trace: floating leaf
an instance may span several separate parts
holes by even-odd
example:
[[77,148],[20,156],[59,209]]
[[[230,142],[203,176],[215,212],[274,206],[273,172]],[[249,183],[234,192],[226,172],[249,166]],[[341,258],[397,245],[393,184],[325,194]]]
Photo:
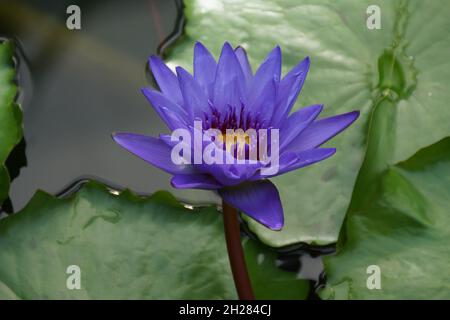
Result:
[[5,41],[0,43],[0,206],[7,197],[10,183],[10,177],[7,169],[5,163],[9,155],[13,149],[20,141],[22,137],[22,116],[20,108],[14,101],[15,96],[17,92],[17,88],[13,81],[16,74],[14,67],[13,58],[14,47],[11,41]]
[[[331,299],[450,299],[450,249],[447,242],[450,237],[450,215],[448,209],[450,194],[450,137],[440,142],[419,152],[408,160],[389,168],[383,175],[373,198],[365,206],[349,215],[344,230],[344,236],[337,255],[324,258],[327,277],[327,287],[321,291],[321,297]],[[381,280],[379,289],[369,289],[377,276],[368,266],[379,266]]]
[[[39,191],[21,212],[0,220],[0,299],[204,299],[235,299],[236,295],[226,250],[221,216],[214,207],[190,210],[185,208],[167,192],[158,192],[151,196],[143,198],[126,191],[117,196],[110,193],[102,185],[92,182],[67,199],[58,199]],[[308,281],[296,279],[296,274],[275,268],[275,255],[253,240],[247,240],[245,247],[251,276],[257,297],[272,298],[305,298],[308,292]],[[72,274],[66,274],[68,267],[73,265],[80,267],[80,289],[69,290],[65,283]]]

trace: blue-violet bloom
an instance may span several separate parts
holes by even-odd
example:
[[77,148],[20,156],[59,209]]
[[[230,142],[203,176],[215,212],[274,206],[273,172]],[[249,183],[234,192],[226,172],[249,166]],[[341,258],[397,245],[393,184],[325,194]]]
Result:
[[[209,164],[192,162],[179,164],[174,163],[171,154],[175,143],[170,135],[161,135],[157,138],[131,133],[114,133],[113,138],[119,145],[151,164],[173,175],[171,181],[172,187],[216,190],[225,202],[273,230],[280,230],[284,223],[283,210],[278,191],[275,186],[268,178],[310,165],[332,156],[337,151],[333,148],[318,148],[323,144],[346,128],[357,119],[360,112],[356,111],[316,120],[323,107],[319,104],[302,108],[290,114],[308,72],[310,61],[307,57],[281,78],[281,49],[277,46],[267,56],[254,74],[243,47],[232,48],[229,43],[224,43],[218,62],[201,43],[196,42],[194,52],[194,68],[193,76],[181,67],[176,67],[176,74],[156,56],[151,56],[149,60],[151,70],[160,90],[143,87],[142,91],[156,111],[172,132],[178,129],[183,128],[195,134],[194,121],[202,121],[202,130],[218,129],[226,136],[226,129],[256,130],[278,128],[279,132],[279,164],[277,172],[271,175],[262,174],[265,163],[215,163]],[[226,157],[235,157],[236,153],[227,153]],[[201,141],[201,149],[208,145]]]

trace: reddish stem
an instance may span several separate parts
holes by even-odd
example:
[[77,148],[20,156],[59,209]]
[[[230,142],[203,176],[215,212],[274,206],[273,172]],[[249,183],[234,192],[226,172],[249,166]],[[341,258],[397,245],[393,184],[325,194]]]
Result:
[[238,211],[233,207],[229,205],[224,201],[222,201],[225,235],[229,259],[236,289],[240,300],[254,300],[253,292],[246,264],[240,237],[240,227],[238,217]]

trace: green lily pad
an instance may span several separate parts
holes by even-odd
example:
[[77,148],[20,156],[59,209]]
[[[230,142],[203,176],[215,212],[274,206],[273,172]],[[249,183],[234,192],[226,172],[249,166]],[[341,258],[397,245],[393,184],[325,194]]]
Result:
[[[226,299],[235,299],[236,295],[228,260],[223,232],[223,221],[214,206],[191,210],[184,207],[168,192],[158,192],[149,197],[139,197],[126,190],[117,196],[101,185],[92,181],[71,197],[64,199],[57,199],[43,192],[39,191],[21,212],[0,220],[0,299]],[[307,295],[309,286],[308,281],[297,279],[295,273],[284,271],[275,267],[275,255],[253,240],[246,239],[245,251],[256,296],[260,297],[304,299]],[[69,266],[78,266],[80,271],[80,289],[68,289],[67,282],[74,284]]]
[[[450,249],[447,242],[450,237],[450,218],[448,207],[450,196],[450,138],[446,138],[436,144],[422,150],[408,160],[391,167],[383,174],[372,200],[367,202],[359,211],[351,212],[347,219],[337,256],[325,257],[325,268],[327,276],[327,287],[320,292],[321,298],[336,299],[450,299]],[[376,284],[375,275],[369,268],[369,275],[367,269],[371,265],[379,266],[380,275],[379,289],[368,289],[367,283]]]
[[8,171],[5,165],[7,159],[12,150],[20,141],[22,137],[22,116],[21,111],[18,105],[14,103],[14,99],[17,92],[17,88],[13,81],[16,73],[14,67],[13,59],[14,45],[9,41],[0,42],[0,206],[7,197],[10,183],[10,179]]
[[[215,1],[185,0],[185,11],[187,19],[184,36],[169,49],[167,59],[173,65],[191,66],[193,42],[200,40],[217,55],[224,40],[245,47],[253,66],[257,66],[272,47],[278,43],[283,51],[283,68],[285,72],[306,56],[311,56],[311,69],[296,108],[320,102],[325,104],[324,115],[337,114],[357,109],[361,111],[360,119],[342,134],[326,144],[338,149],[336,156],[321,163],[274,179],[282,198],[286,218],[285,227],[281,232],[273,232],[249,219],[250,228],[266,243],[276,247],[301,242],[316,244],[329,244],[337,241],[340,228],[349,205],[356,179],[364,157],[371,115],[385,95],[394,99],[390,149],[386,148],[392,164],[407,159],[417,151],[450,135],[450,110],[447,106],[450,94],[446,87],[450,79],[447,55],[450,49],[450,41],[445,30],[450,29],[450,5],[444,0],[427,3],[417,0],[344,0],[340,1],[322,0],[233,0]],[[367,28],[367,10],[370,5],[378,5],[381,15],[381,30]]]

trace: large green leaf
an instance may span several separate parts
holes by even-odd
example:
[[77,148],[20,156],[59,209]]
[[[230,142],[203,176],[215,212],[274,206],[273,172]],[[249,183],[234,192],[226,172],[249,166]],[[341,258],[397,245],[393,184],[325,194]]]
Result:
[[[345,241],[336,256],[326,257],[325,264],[328,285],[321,293],[322,298],[337,299],[450,299],[450,249],[448,245],[450,237],[450,216],[449,212],[450,186],[450,137],[419,152],[407,161],[391,167],[384,173],[373,197],[363,208],[350,214],[345,226]],[[369,276],[366,269],[371,265],[379,266],[381,273],[381,289],[368,290],[366,282]]]
[[10,183],[10,178],[5,163],[11,151],[20,141],[22,137],[22,117],[20,109],[17,104],[14,103],[14,99],[17,92],[17,88],[13,81],[16,73],[14,67],[13,59],[14,45],[9,41],[0,42],[0,206],[7,197]]
[[[112,194],[104,187],[96,183],[90,183],[68,199],[57,199],[43,192],[38,192],[27,206],[21,212],[0,220],[0,300],[8,298],[33,299],[191,299],[237,298],[230,271],[223,233],[223,223],[215,207],[190,210],[184,207],[167,192],[159,192],[149,197],[142,198],[125,191],[118,195]],[[304,299],[308,293],[308,281],[296,279],[296,274],[276,268],[274,254],[253,240],[246,239],[244,244],[251,276],[257,297]],[[81,270],[81,290],[69,290],[66,286],[68,275],[66,271],[69,265],[78,265]]]
[[[402,34],[392,50],[387,50],[379,60],[380,87],[370,120],[365,159],[359,173],[348,214],[347,222],[338,243],[338,255],[327,259],[326,270],[329,276],[329,286],[321,293],[324,298],[449,298],[447,282],[450,276],[447,270],[449,252],[446,247],[450,224],[446,210],[450,198],[448,193],[449,153],[449,138],[424,149],[406,161],[400,161],[421,145],[448,136],[448,112],[443,106],[449,93],[443,86],[450,78],[449,68],[440,51],[450,49],[450,37],[441,35],[440,31],[449,22],[441,16],[450,13],[450,5],[435,2],[432,7],[424,7],[419,2],[402,2],[405,19],[398,22],[404,26],[398,27]],[[382,290],[368,290],[366,284],[367,277],[366,268],[371,264],[380,265],[384,284]],[[421,20],[433,20],[423,33]],[[445,192],[435,193],[434,188],[440,185]],[[403,290],[412,284],[421,290]],[[406,50],[410,56],[405,56],[401,52]],[[435,65],[439,67],[440,71],[435,70]]]
[[[407,159],[419,149],[436,142],[450,134],[450,110],[446,103],[450,98],[450,91],[446,89],[450,76],[447,54],[450,50],[449,34],[443,31],[450,29],[450,4],[445,0],[427,2],[416,0],[407,1],[375,0],[280,0],[276,1],[254,0],[225,0],[219,1],[185,0],[187,21],[185,35],[168,51],[168,59],[171,64],[189,67],[192,59],[192,47],[195,40],[200,40],[217,54],[226,39],[235,45],[242,44],[247,50],[254,68],[275,44],[281,45],[283,52],[283,70],[287,70],[305,56],[311,56],[311,70],[296,107],[317,103],[325,103],[325,116],[359,109],[362,113],[360,119],[348,130],[327,144],[339,150],[334,157],[322,163],[273,179],[280,191],[286,216],[286,225],[282,232],[272,232],[250,220],[250,227],[265,242],[277,247],[298,242],[322,244],[335,242],[351,198],[354,183],[364,155],[370,116],[385,95],[393,98],[390,133],[392,140],[384,150],[389,153],[390,164]],[[381,10],[381,30],[368,30],[366,23],[368,5],[378,5]]]

